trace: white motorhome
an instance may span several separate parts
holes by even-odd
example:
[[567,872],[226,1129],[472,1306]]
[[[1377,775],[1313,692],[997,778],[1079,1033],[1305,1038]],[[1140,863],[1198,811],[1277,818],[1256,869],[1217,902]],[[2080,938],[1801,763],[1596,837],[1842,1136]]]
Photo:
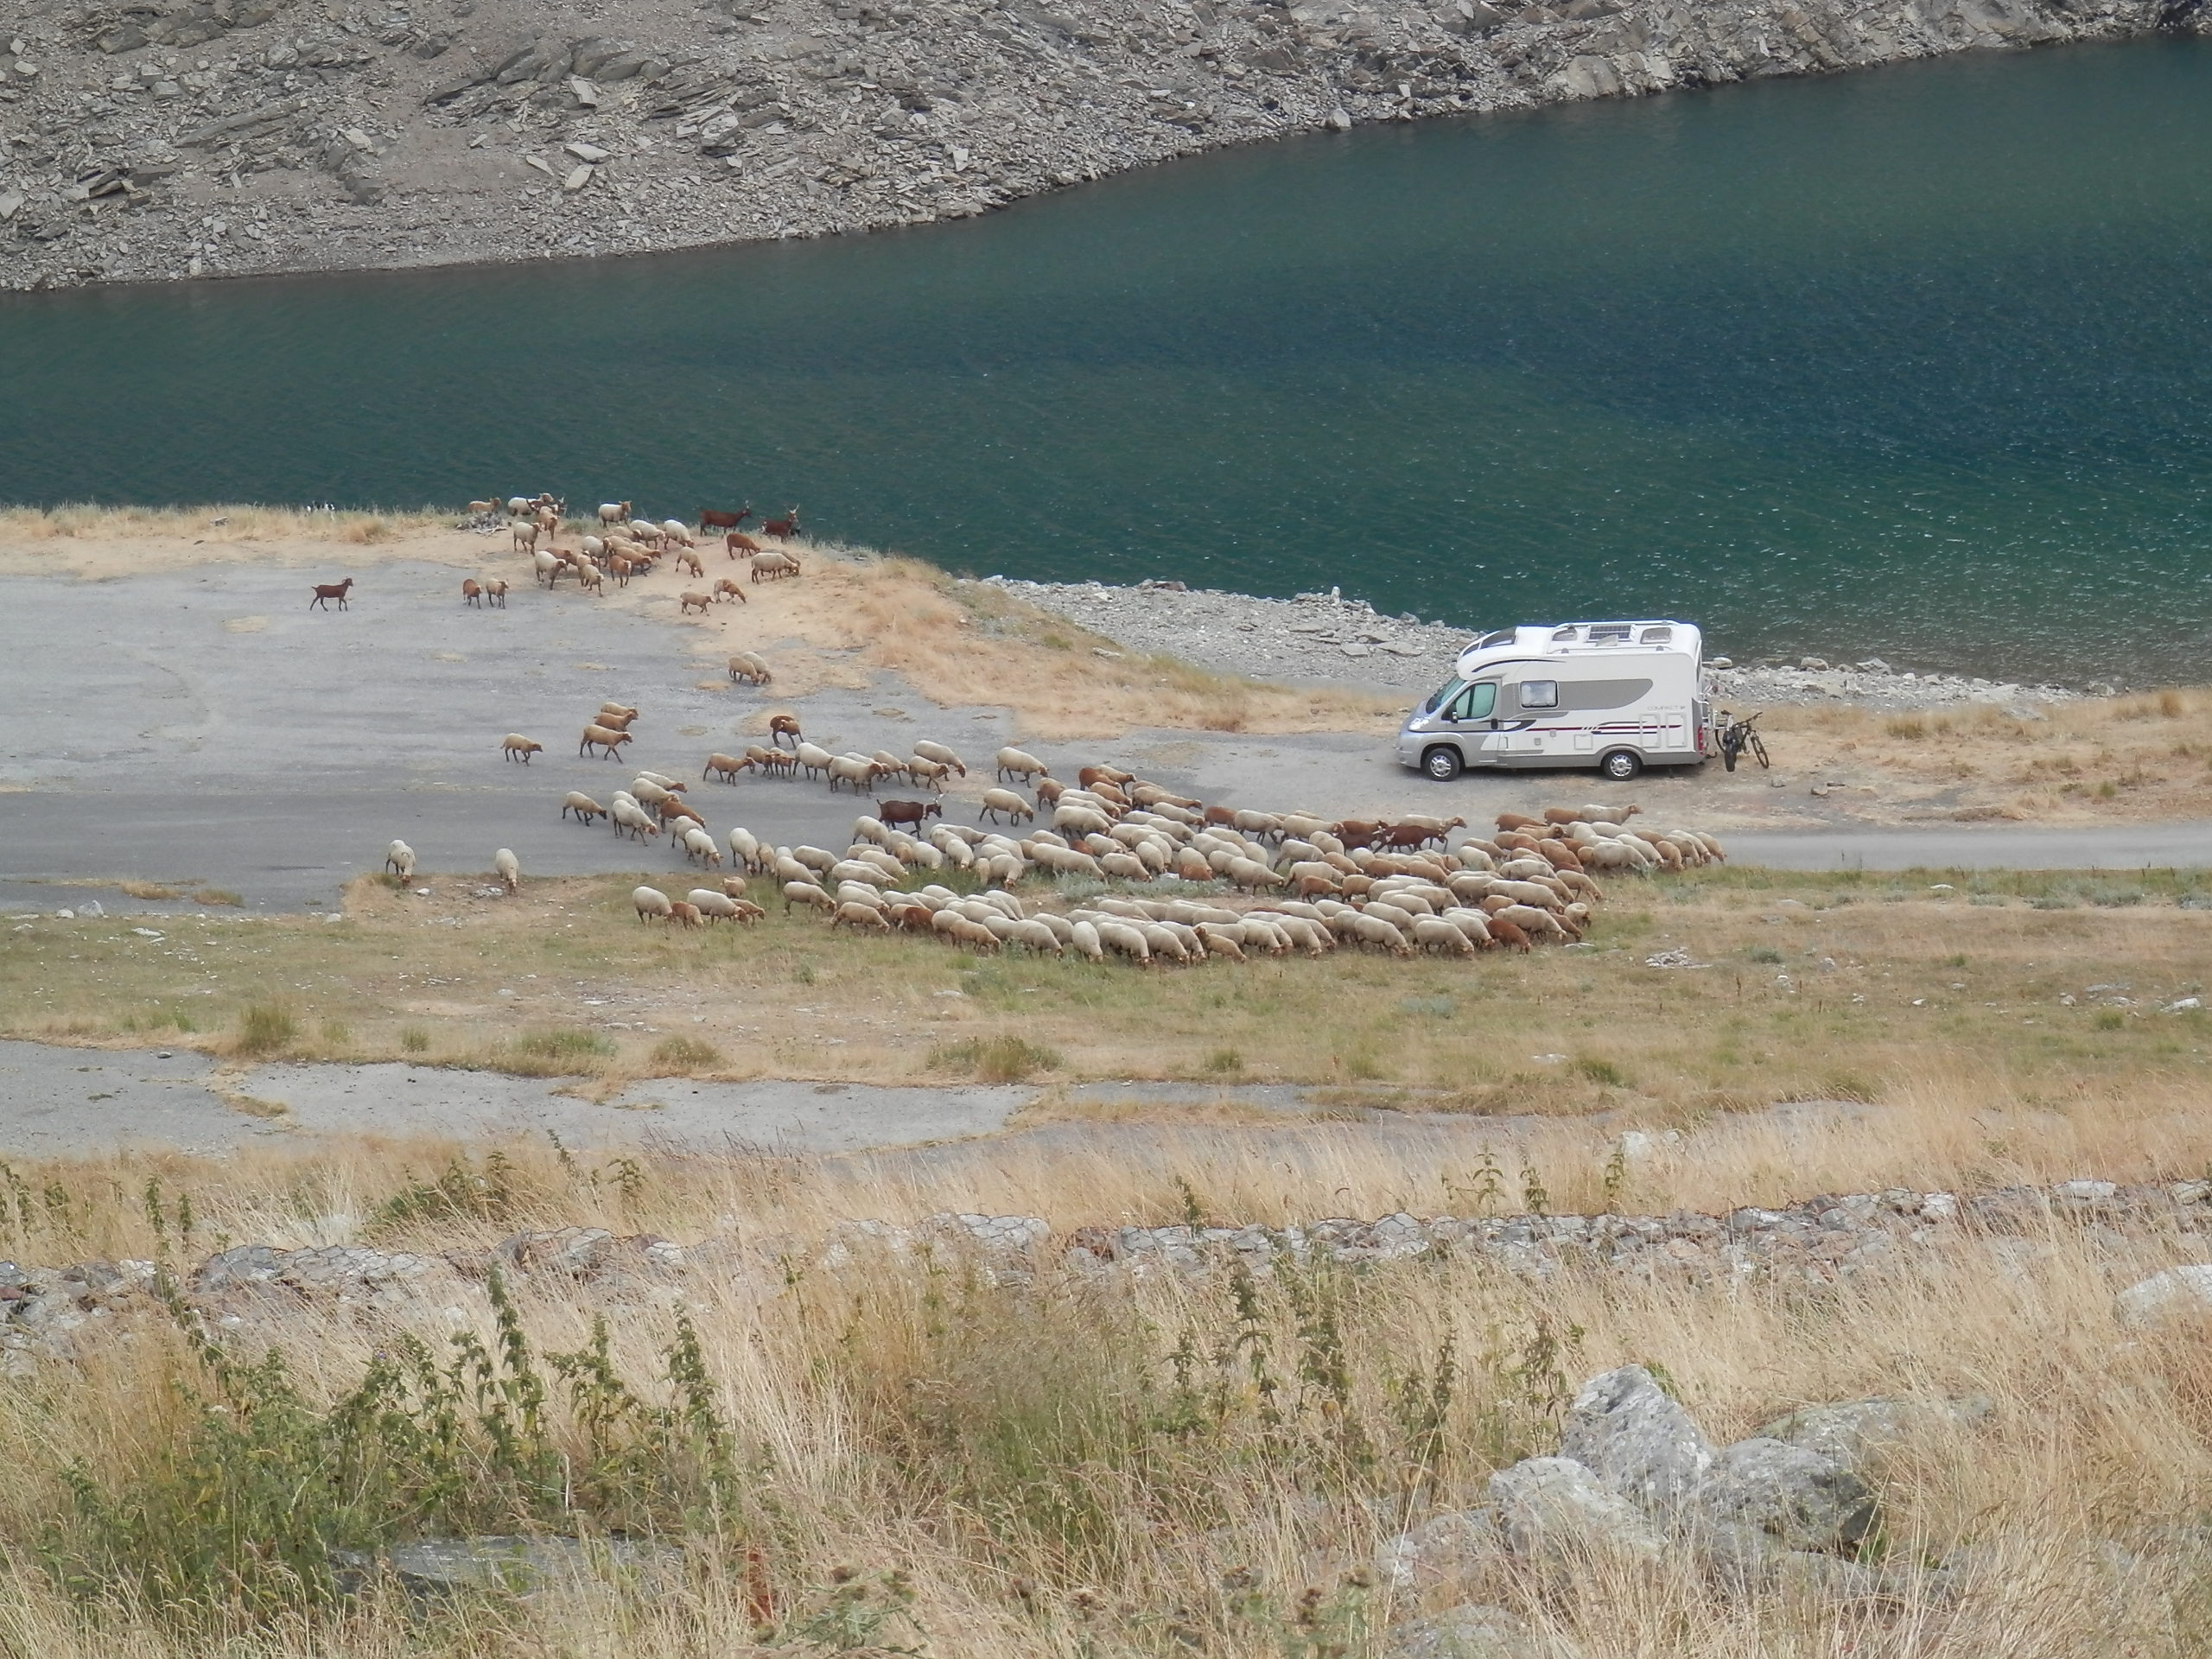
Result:
[[1453,678],[1408,717],[1397,739],[1398,760],[1438,780],[1449,780],[1465,768],[1595,768],[1613,781],[1632,779],[1648,766],[1694,765],[1705,759],[1709,715],[1698,627],[1678,620],[1653,620],[1524,626],[1483,635],[1460,654]]

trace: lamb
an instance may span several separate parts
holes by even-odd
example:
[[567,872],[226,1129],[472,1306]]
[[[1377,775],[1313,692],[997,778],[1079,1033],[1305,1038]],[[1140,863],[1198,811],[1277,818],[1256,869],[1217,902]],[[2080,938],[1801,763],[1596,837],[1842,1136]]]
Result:
[[461,588],[462,595],[466,605],[480,607],[483,590],[480,583],[473,579],[464,579]]
[[948,747],[931,741],[918,741],[912,747],[917,756],[950,768],[963,779],[967,774],[967,769],[958,755]]
[[695,609],[703,615],[710,609],[714,601],[712,594],[696,591],[686,591],[680,594],[680,614],[688,614]]
[[483,591],[492,605],[505,609],[510,584],[504,579],[493,579],[483,583]]
[[641,923],[654,919],[668,920],[672,915],[673,903],[665,893],[652,887],[640,886],[633,890],[632,897],[634,908]]
[[997,777],[1002,781],[1011,779],[1019,779],[1025,781],[1045,775],[1048,771],[1044,763],[1023,751],[1009,747],[998,750],[995,758]]
[[593,722],[584,727],[578,751],[579,758],[584,758],[589,750],[596,747],[604,751],[604,758],[619,758],[620,746],[632,740],[626,732],[613,730]]
[[511,849],[501,848],[495,852],[493,864],[495,872],[511,895],[518,892],[519,873],[518,861]]
[[581,590],[598,596],[603,596],[603,575],[596,567],[585,563],[575,566],[577,579]]
[[416,865],[416,855],[412,849],[403,841],[395,839],[388,847],[385,866],[387,870],[396,874],[402,884],[411,880]]
[[1007,790],[993,788],[983,791],[980,800],[979,822],[994,817],[995,814],[1004,814],[1008,821],[1035,820],[1036,810],[1019,796]]
[[588,825],[594,818],[608,817],[607,810],[588,796],[578,791],[569,791],[564,796],[561,816],[566,820],[573,812],[578,823]]
[[543,752],[543,745],[521,734],[510,733],[504,737],[502,742],[503,758],[509,761],[519,760],[527,766],[532,754]]
[[772,677],[770,669],[758,655],[751,652],[740,652],[728,658],[728,677],[734,682],[741,679],[756,686],[767,684]]
[[733,598],[741,604],[750,604],[741,584],[726,578],[716,579],[712,590],[717,603],[726,598]]
[[688,928],[697,928],[702,925],[702,917],[697,907],[686,901],[671,902],[669,918],[671,924],[679,924]]

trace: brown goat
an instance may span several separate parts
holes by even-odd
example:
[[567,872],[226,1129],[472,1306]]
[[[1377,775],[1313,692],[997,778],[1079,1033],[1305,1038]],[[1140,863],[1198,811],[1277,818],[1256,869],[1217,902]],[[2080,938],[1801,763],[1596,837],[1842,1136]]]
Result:
[[885,800],[878,804],[875,815],[884,824],[910,823],[918,828],[927,817],[942,817],[941,809],[938,803],[900,800]]
[[348,608],[347,599],[349,590],[355,583],[353,579],[347,578],[336,584],[315,586],[309,608],[329,608],[326,601],[335,599],[338,602],[338,609],[344,610]]

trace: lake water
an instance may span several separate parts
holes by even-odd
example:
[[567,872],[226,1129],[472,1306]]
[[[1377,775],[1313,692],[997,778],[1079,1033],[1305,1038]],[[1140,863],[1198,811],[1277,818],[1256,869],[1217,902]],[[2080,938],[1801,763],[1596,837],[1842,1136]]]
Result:
[[0,499],[424,502],[550,488],[581,504],[626,496],[655,516],[798,502],[815,533],[911,551],[976,574],[1184,581],[1276,594],[1325,587],[1471,626],[1601,613],[1688,615],[1736,655],[1808,652],[2063,679],[2212,680],[2212,41],[2163,41],[1950,60],[1500,118],[1380,128],[1218,154],[1078,189],[975,221],[855,238],[645,258],[0,297]]

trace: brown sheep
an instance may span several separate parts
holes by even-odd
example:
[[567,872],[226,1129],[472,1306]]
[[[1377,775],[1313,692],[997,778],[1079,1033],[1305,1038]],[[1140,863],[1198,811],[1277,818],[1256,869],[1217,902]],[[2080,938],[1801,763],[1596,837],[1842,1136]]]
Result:
[[679,551],[675,556],[673,562],[677,569],[687,569],[695,578],[703,575],[701,563],[696,554],[690,550]]
[[794,750],[802,740],[803,735],[798,719],[794,714],[778,714],[771,717],[769,728],[772,743],[779,745],[786,735],[791,740]]
[[599,711],[602,715],[610,715],[622,716],[626,721],[634,720],[639,712],[636,708],[609,702],[603,702]]
[[509,585],[505,579],[494,579],[483,584],[483,591],[492,605],[501,609],[505,607]]
[[605,758],[620,759],[620,745],[631,741],[631,735],[626,732],[612,730],[596,724],[588,724],[583,730],[578,751],[579,758],[583,758],[594,747],[603,750]]
[[1546,824],[1542,819],[1531,817],[1525,815],[1509,811],[1498,813],[1496,819],[1497,828],[1501,833],[1526,829],[1544,829]]
[[728,578],[720,578],[715,582],[712,592],[717,602],[727,598],[733,598],[741,604],[749,604],[749,601],[740,583]]
[[734,785],[737,779],[737,773],[753,764],[750,760],[736,759],[716,752],[708,757],[702,776],[702,781],[709,774],[718,775],[724,782]]
[[688,614],[695,608],[703,615],[711,607],[714,599],[711,594],[695,591],[685,591],[680,596],[680,613]]
[[519,760],[527,766],[532,754],[543,752],[543,744],[517,734],[508,734],[502,741],[503,758],[509,761]]
[[1487,924],[1491,938],[1500,946],[1513,949],[1526,953],[1532,950],[1532,944],[1527,933],[1515,923],[1493,916]]
[[702,916],[698,907],[686,901],[671,901],[669,917],[671,924],[679,924],[689,928],[696,928],[702,925]]
[[890,931],[890,922],[882,912],[869,905],[849,901],[839,904],[831,918],[830,926],[848,925]]
[[734,531],[725,537],[726,555],[730,559],[734,560],[741,550],[751,555],[757,555],[766,550],[761,544],[748,536]]
[[466,605],[480,607],[483,588],[474,579],[465,579],[461,586],[461,592]]

